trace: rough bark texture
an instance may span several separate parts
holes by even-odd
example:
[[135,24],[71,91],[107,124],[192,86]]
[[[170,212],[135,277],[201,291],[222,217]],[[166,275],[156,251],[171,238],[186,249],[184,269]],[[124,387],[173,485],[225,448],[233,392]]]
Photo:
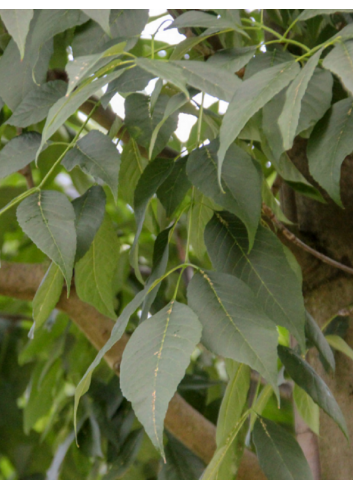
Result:
[[[353,157],[346,158],[342,166],[341,179],[341,196],[345,208],[341,209],[322,191],[328,203],[323,204],[294,193],[286,186],[282,189],[284,209],[296,225],[294,229],[301,239],[322,253],[352,268],[353,260]],[[341,309],[353,303],[353,278],[341,271],[327,265],[300,250],[296,250],[296,256],[302,267],[304,294],[307,309],[321,327]],[[319,447],[322,479],[353,480],[353,444],[347,441],[337,426],[329,417],[322,413],[320,427]],[[336,371],[334,375],[327,375],[323,368],[316,351],[310,351],[309,361],[328,385],[341,408],[346,419],[351,441],[353,437],[353,362],[342,354],[336,353]],[[298,138],[289,154],[293,162],[313,185],[319,188],[308,172],[305,140]],[[316,443],[315,435],[308,434],[301,440],[303,449],[310,452]],[[345,339],[353,348],[353,329],[351,324]]]

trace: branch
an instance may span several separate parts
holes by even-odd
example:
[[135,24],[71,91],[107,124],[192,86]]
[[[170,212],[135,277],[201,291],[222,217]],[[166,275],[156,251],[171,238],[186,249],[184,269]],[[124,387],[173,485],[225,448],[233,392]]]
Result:
[[[197,455],[206,463],[210,461],[216,448],[215,437],[216,427],[187,403],[179,394],[175,394],[169,405],[168,411],[165,420],[165,427],[180,441]],[[56,307],[66,313],[76,324],[94,346],[99,350],[104,345],[110,336],[114,322],[100,313],[90,305],[81,301],[73,288],[68,300],[64,291]],[[32,300],[45,273],[45,268],[41,265],[35,265],[3,262],[0,271],[0,294],[22,300]],[[264,480],[264,475],[259,466],[256,456],[247,449],[244,454],[238,475],[238,479],[253,480]],[[118,374],[123,351],[129,338],[126,334],[106,354],[105,359],[110,367]]]
[[302,241],[290,231],[284,225],[281,221],[279,221],[271,209],[267,205],[263,203],[262,206],[263,213],[270,219],[275,226],[289,242],[290,242],[314,256],[323,262],[331,266],[339,269],[349,274],[353,274],[353,269],[338,262],[332,259],[312,248]]
[[30,163],[23,168],[24,169],[18,170],[18,173],[22,174],[25,177],[28,189],[33,188],[35,186],[33,178]]

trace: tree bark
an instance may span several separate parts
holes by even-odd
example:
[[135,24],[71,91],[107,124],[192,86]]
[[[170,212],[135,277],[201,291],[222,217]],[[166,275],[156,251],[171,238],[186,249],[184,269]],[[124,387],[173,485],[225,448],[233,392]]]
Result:
[[[282,191],[283,208],[294,223],[293,231],[305,242],[322,253],[339,262],[351,267],[353,263],[353,156],[347,157],[343,163],[341,174],[341,193],[344,209],[338,207],[313,179],[309,173],[306,155],[306,141],[298,137],[289,155],[295,165],[313,185],[321,191],[327,202],[323,204],[295,193],[284,184]],[[347,307],[353,302],[353,277],[343,271],[333,268],[301,250],[292,248],[301,266],[303,274],[303,289],[306,307],[321,328],[340,310]],[[320,450],[321,479],[344,480],[353,480],[353,442],[348,442],[335,423],[321,411],[320,426],[320,435],[318,439],[311,433],[301,439],[303,451],[312,454],[317,443]],[[315,350],[310,350],[309,361],[331,390],[341,409],[347,422],[350,439],[353,440],[353,362],[341,353],[335,353],[336,369],[334,374],[327,375]],[[353,347],[353,327],[352,320],[345,340]]]
[[[205,462],[209,463],[214,453],[216,446],[215,437],[216,427],[187,403],[179,394],[175,394],[170,403],[165,420],[165,426],[171,433]],[[56,307],[66,313],[77,325],[96,349],[101,349],[109,338],[114,322],[100,313],[93,307],[79,299],[74,288],[72,288],[69,300],[66,296],[66,290],[64,290]],[[32,300],[45,273],[45,268],[41,265],[34,265],[3,262],[0,269],[0,294],[22,300]],[[248,480],[258,480],[265,479],[264,475],[259,466],[256,456],[246,449],[239,471],[238,478]],[[118,374],[123,351],[129,338],[125,333],[122,338],[107,352],[105,359],[110,367]]]

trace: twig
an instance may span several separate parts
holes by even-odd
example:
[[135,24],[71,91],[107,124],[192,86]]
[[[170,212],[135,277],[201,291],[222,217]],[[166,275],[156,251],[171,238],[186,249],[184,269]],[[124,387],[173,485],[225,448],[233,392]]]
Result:
[[[35,186],[33,178],[31,169],[30,164],[27,164],[23,169],[19,170],[18,169],[18,173],[24,176],[26,180],[28,190],[34,187]],[[18,127],[16,129],[17,136],[21,135],[22,133],[22,128]]]
[[262,206],[263,213],[268,217],[281,232],[286,239],[307,252],[311,254],[323,262],[327,264],[336,268],[340,269],[345,272],[353,275],[353,269],[338,262],[332,259],[312,248],[299,239],[280,222],[269,207],[263,203]]
[[275,195],[277,194],[281,187],[283,182],[283,177],[282,179],[281,175],[277,174],[277,175],[272,185],[271,190],[272,194]]
[[28,189],[34,188],[35,186],[31,169],[30,164],[28,164],[22,169],[17,172],[19,173],[25,177]]
[[0,319],[6,320],[11,322],[24,321],[33,321],[31,317],[23,314],[14,314],[2,312],[0,314]]
[[349,316],[353,314],[353,305],[350,305],[346,307],[339,310],[336,316],[345,317]]

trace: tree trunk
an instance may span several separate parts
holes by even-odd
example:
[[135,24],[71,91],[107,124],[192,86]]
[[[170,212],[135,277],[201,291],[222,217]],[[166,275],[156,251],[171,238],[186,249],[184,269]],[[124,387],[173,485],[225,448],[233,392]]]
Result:
[[[341,209],[320,189],[328,204],[320,203],[293,192],[289,187],[285,186],[280,190],[285,212],[295,224],[292,230],[304,241],[322,253],[352,268],[353,260],[353,160],[351,156],[346,158],[342,166],[341,179],[341,196],[345,208]],[[292,248],[302,268],[304,295],[307,309],[321,327],[330,319],[353,302],[353,277],[323,263],[299,249]],[[353,442],[348,442],[336,424],[327,415],[321,413],[320,436],[318,440],[322,479],[353,480]],[[351,441],[353,440],[353,362],[342,354],[336,352],[336,370],[334,374],[326,374],[316,351],[312,350],[309,355],[309,361],[318,373],[326,382],[341,408],[346,420]],[[308,172],[305,140],[297,138],[294,146],[289,155],[293,162],[309,181],[318,188]],[[350,319],[351,324],[345,339],[349,345],[353,348],[353,325]],[[310,447],[303,446],[304,450],[310,451]]]

